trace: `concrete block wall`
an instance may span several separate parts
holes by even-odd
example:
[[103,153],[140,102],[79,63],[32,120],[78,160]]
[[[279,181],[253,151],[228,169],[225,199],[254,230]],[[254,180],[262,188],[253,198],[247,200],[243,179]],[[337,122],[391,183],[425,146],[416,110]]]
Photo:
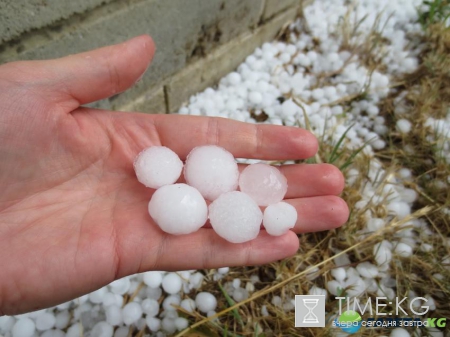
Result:
[[0,0],[0,64],[16,60],[48,59],[76,53],[119,42],[141,34],[150,34],[154,39],[157,49],[153,63],[139,83],[126,92],[94,104],[94,106],[108,109],[141,111],[155,113],[174,112],[192,94],[214,84],[224,75],[236,67],[255,48],[265,41],[271,40],[286,23],[295,18],[300,7],[300,0]]

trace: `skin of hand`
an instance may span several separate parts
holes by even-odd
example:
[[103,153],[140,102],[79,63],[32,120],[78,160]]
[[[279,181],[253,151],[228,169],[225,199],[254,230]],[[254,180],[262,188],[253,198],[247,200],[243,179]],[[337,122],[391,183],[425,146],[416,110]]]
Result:
[[137,181],[133,167],[134,158],[144,148],[154,145],[163,145],[173,149],[183,161],[192,148],[199,145],[214,144],[224,147],[236,157],[272,160],[302,159],[313,156],[318,148],[316,138],[307,131],[293,127],[249,124],[220,118],[104,111],[81,106],[122,92],[134,84],[145,72],[156,50],[150,36],[140,36],[124,43],[54,60],[11,62],[0,67],[0,313],[11,315],[53,306],[93,291],[121,277],[150,270],[179,270],[265,264],[296,254],[299,243],[296,233],[329,230],[345,223],[349,215],[346,203],[338,196],[342,191],[345,182],[339,170],[328,164],[307,165],[303,164],[281,167],[290,184],[285,200],[295,206],[299,215],[295,228],[282,236],[272,237],[263,230],[255,240],[241,244],[228,243],[206,227],[186,237],[164,234],[148,215],[147,206],[154,190],[145,187]]

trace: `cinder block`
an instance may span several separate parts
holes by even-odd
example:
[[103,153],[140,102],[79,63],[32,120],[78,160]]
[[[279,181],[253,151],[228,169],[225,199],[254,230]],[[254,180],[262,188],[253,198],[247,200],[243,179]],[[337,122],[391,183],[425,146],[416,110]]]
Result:
[[111,0],[44,0],[9,0],[0,2],[0,43],[16,38],[21,34],[28,31],[41,28],[55,23],[61,20],[69,18],[71,15],[83,13],[101,5],[113,1]]
[[295,7],[299,7],[301,3],[301,0],[266,0],[265,8],[263,14],[262,18],[263,20],[264,21],[269,19],[275,15],[288,8]]

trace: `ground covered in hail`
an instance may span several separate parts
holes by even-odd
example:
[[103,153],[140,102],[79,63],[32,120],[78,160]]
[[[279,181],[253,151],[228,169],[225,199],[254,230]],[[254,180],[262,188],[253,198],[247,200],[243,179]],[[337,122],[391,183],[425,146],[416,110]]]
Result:
[[[173,273],[150,272],[121,279],[90,294],[52,308],[22,315],[0,318],[0,335],[7,337],[61,337],[192,336],[341,336],[355,331],[338,323],[347,317],[359,322],[355,329],[366,336],[443,336],[449,333],[450,299],[450,42],[449,2],[445,0],[386,0],[374,1],[316,0],[305,6],[301,16],[281,32],[277,40],[257,48],[236,70],[223,78],[218,85],[194,96],[178,113],[183,114],[215,116],[249,122],[297,126],[311,130],[320,140],[319,154],[308,163],[326,162],[338,166],[345,174],[346,186],[343,196],[352,211],[348,223],[338,230],[300,235],[300,249],[295,257],[261,267],[231,268]],[[296,295],[325,295],[326,327],[294,328],[294,299]],[[340,315],[353,307],[358,315]]]

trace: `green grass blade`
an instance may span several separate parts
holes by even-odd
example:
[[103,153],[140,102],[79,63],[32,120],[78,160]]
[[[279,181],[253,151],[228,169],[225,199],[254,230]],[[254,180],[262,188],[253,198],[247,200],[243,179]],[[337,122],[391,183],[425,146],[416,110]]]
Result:
[[[235,302],[228,294],[222,286],[221,284],[217,284],[224,295],[227,302],[229,306],[233,306],[235,303]],[[240,315],[237,309],[233,309],[232,312],[233,315],[238,322],[241,326],[243,328],[245,326],[241,316]]]

